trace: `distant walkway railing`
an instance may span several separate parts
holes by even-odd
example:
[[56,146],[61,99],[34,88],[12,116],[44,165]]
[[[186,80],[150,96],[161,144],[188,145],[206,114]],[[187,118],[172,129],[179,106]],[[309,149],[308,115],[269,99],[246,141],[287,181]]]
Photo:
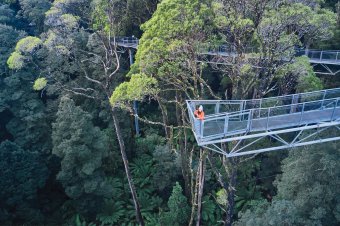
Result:
[[340,51],[338,50],[322,50],[304,49],[302,50],[300,49],[296,51],[298,56],[304,55],[307,56],[310,60],[311,62],[318,63],[336,64],[340,64]]

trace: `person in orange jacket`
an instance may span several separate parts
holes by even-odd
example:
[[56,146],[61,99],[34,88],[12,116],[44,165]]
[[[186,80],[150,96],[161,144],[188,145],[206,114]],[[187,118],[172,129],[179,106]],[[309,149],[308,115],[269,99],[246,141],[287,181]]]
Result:
[[197,119],[198,117],[198,119],[203,121],[204,119],[205,113],[204,115],[203,107],[201,104],[197,110],[195,110],[194,114]]

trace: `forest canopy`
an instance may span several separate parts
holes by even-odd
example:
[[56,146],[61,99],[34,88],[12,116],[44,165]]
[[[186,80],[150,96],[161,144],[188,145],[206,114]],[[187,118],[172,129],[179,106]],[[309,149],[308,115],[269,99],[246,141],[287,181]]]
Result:
[[[0,0],[0,225],[215,225],[340,225],[340,143],[336,141],[284,150],[231,158],[198,145],[188,113],[187,100],[235,100],[257,99],[340,87],[339,65],[323,66],[311,64],[307,51],[340,49],[340,2],[332,0],[87,0]],[[255,148],[275,147],[281,139],[272,135],[257,142]],[[204,58],[204,53],[222,49],[231,55],[225,57]],[[226,151],[241,147],[247,148],[247,143],[225,142],[221,147]],[[317,128],[304,134],[307,138],[320,130],[324,136],[337,134],[339,127],[328,131]],[[123,40],[133,40],[138,47],[122,45]],[[300,134],[294,131],[282,137],[287,140]],[[333,76],[321,70],[335,71]]]

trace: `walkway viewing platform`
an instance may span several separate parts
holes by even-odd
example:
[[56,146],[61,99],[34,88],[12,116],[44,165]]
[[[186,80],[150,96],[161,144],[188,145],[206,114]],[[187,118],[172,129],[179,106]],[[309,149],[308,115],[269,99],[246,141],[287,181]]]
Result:
[[[247,100],[187,100],[187,105],[191,126],[198,145],[229,157],[233,157],[297,147],[325,142],[340,140],[340,88],[332,89],[267,98]],[[340,51],[328,51],[296,49],[296,56],[306,55],[313,66],[316,73],[334,75],[340,72]],[[225,45],[214,47],[202,43],[198,48],[204,62],[216,64],[231,64],[229,58],[237,57],[236,51]],[[118,46],[129,50],[130,64],[133,64],[133,49],[138,49],[139,41],[136,37],[118,37],[114,40]],[[194,111],[200,104],[204,107],[205,117],[203,121],[194,117]],[[257,58],[256,49],[249,48],[244,51],[248,59]],[[234,145],[229,151],[224,144],[232,141]],[[272,140],[259,143],[264,137]],[[136,116],[136,125],[138,125],[138,120]]]
[[138,38],[132,37],[117,37],[116,39],[117,45],[125,48],[131,48],[136,49],[138,48],[139,40]]
[[[277,133],[279,131],[296,131],[303,130],[306,125],[313,127],[324,123],[339,124],[340,118],[340,88],[282,96],[259,99],[245,100],[223,100],[219,101],[213,100],[188,100],[187,104],[190,121],[192,126],[192,130],[200,147],[204,145],[238,140],[246,134],[252,138],[264,136]],[[203,121],[195,118],[194,111],[200,105],[204,106],[205,118]]]

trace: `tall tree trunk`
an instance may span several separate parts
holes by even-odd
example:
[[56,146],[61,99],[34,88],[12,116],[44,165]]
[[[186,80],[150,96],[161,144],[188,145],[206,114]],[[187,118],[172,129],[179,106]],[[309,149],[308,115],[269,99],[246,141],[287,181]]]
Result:
[[113,120],[120,148],[122,158],[124,165],[125,171],[128,181],[129,186],[132,196],[136,213],[136,219],[138,223],[142,226],[144,226],[145,225],[142,217],[140,207],[137,196],[136,191],[136,189],[133,182],[131,173],[129,168],[129,164],[126,153],[124,140],[123,139],[119,122],[116,116],[115,108],[111,108],[111,113]]
[[227,196],[227,204],[226,215],[225,226],[232,226],[233,221],[233,217],[235,205],[235,194],[236,190],[235,189],[236,185],[237,173],[237,157],[233,157],[235,158],[229,158],[228,161],[229,176],[228,181],[229,181],[228,185]]
[[[210,153],[208,157],[208,160],[215,175],[222,188],[224,189],[227,195],[226,199],[227,203],[226,201],[225,211],[226,213],[224,225],[227,226],[231,226],[233,222],[233,217],[235,205],[235,192],[236,192],[235,188],[237,183],[237,171],[238,161],[237,157],[231,158],[225,158],[224,156],[222,162],[223,166],[222,168],[225,172],[225,174],[221,174],[219,171],[220,169],[216,167],[217,165],[212,154]],[[223,145],[223,149],[227,151],[227,145]]]
[[[187,148],[186,141],[186,132],[184,128],[182,130],[183,135],[179,139],[179,145],[181,156],[181,167],[185,185],[185,193],[188,198],[191,199],[192,194],[191,193],[191,185],[190,170],[188,169],[191,169],[190,160]],[[176,104],[176,113],[177,123],[179,126],[184,125],[183,122],[184,121],[183,117],[183,113],[181,107]],[[179,94],[176,90],[176,100],[178,103],[182,103],[182,99],[181,94]]]
[[170,132],[168,127],[166,127],[168,124],[168,118],[166,106],[161,102],[160,98],[157,97],[157,101],[159,105],[161,111],[163,122],[164,126],[165,124],[164,131],[165,129],[165,134],[166,138],[170,140],[171,138],[170,134],[172,133]]
[[201,150],[200,152],[199,171],[199,176],[198,174],[199,182],[198,186],[197,203],[197,219],[196,226],[198,226],[200,225],[202,209],[202,200],[204,184],[205,176],[205,170],[206,154],[205,150]]

